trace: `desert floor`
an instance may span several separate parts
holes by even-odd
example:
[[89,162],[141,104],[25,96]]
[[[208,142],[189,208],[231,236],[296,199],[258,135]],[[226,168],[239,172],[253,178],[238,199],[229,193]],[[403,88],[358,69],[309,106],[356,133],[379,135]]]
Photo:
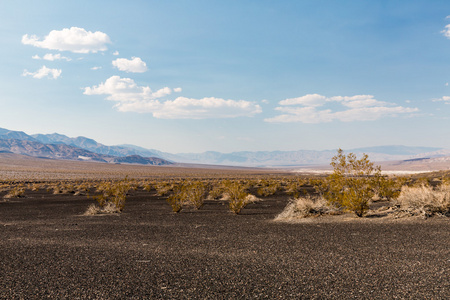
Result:
[[287,201],[286,197],[273,196],[248,206],[238,215],[229,212],[225,202],[208,200],[201,210],[187,209],[178,214],[173,213],[164,199],[146,191],[135,191],[128,199],[123,213],[119,215],[83,216],[88,206],[95,201],[84,196],[54,195],[43,190],[38,192],[27,192],[27,197],[0,203],[0,299],[93,299],[218,299],[249,298],[285,299],[312,298],[363,298],[370,299],[383,298],[448,299],[450,292],[450,222],[448,218],[384,220],[372,219],[357,220],[351,216],[310,220],[298,223],[279,223],[272,220],[283,210]]

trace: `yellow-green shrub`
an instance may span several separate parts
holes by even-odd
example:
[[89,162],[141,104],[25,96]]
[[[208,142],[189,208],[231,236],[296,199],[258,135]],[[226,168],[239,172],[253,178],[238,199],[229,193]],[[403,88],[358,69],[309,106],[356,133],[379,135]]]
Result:
[[340,148],[337,155],[332,158],[331,164],[334,169],[333,173],[327,178],[328,185],[328,189],[323,195],[329,203],[355,213],[358,217],[362,217],[366,213],[369,208],[369,203],[375,194],[377,187],[377,183],[380,179],[381,175],[381,171],[379,167],[374,167],[373,163],[369,161],[368,157],[365,153],[361,159],[357,159],[355,154],[350,153],[346,156]]

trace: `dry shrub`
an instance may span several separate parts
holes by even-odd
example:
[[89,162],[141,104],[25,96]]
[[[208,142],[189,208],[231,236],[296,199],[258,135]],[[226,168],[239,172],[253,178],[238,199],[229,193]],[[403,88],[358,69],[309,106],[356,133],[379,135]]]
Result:
[[297,180],[296,180],[288,182],[288,183],[285,189],[286,193],[287,194],[295,198],[298,198],[302,192],[304,195],[305,191],[302,188],[302,187],[305,183],[305,181],[301,179]]
[[400,209],[400,212],[406,213],[410,215],[420,215],[425,218],[437,215],[450,216],[450,185],[442,185],[434,189],[429,186],[422,185],[418,187],[413,187],[403,186],[400,194],[396,202]]
[[124,208],[127,196],[129,191],[135,189],[135,184],[126,177],[125,179],[117,182],[103,182],[97,186],[97,192],[101,193],[92,197],[97,201],[99,206],[102,210],[106,212],[105,207],[112,205],[115,207],[114,213],[115,211],[121,212]]
[[169,196],[166,200],[169,204],[171,207],[173,212],[175,213],[179,213],[182,209],[183,208],[184,194],[183,194],[181,186],[175,186],[173,189],[173,194]]
[[246,200],[249,194],[246,192],[247,187],[240,182],[236,181],[226,181],[224,184],[224,197],[227,196],[229,203],[229,207],[232,212],[238,215],[241,211],[249,202]]
[[122,212],[117,208],[114,203],[110,202],[107,202],[103,207],[93,204],[90,205],[84,215],[88,215],[107,214],[113,214]]
[[173,211],[177,213],[177,212],[181,211],[183,205],[186,204],[191,206],[198,210],[203,206],[205,198],[207,197],[209,188],[208,185],[200,181],[187,181],[174,186],[172,195],[168,197],[167,201],[171,206]]
[[220,199],[223,197],[224,189],[223,183],[221,182],[219,183],[215,183],[210,190],[207,198],[211,200],[215,200]]
[[246,203],[248,204],[257,202],[262,201],[262,199],[255,196],[256,195],[248,194],[245,199]]
[[290,220],[294,219],[319,216],[326,214],[338,214],[339,210],[335,207],[329,204],[324,197],[313,197],[309,196],[301,197],[297,198],[290,201],[283,211],[274,219],[280,221]]
[[175,185],[171,183],[163,182],[161,182],[154,186],[154,187],[156,190],[156,194],[159,196],[166,196],[175,190],[174,189]]
[[16,186],[10,190],[9,191],[3,198],[6,199],[15,198],[19,198],[24,197],[25,193],[25,190],[23,186],[21,185],[17,185],[19,186]]

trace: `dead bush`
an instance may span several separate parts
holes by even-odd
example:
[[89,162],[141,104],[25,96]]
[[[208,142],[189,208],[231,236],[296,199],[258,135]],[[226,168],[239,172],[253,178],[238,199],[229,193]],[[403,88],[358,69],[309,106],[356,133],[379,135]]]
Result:
[[8,191],[8,192],[3,198],[7,199],[14,198],[19,198],[24,197],[25,193],[25,189],[23,185],[17,185]]
[[336,207],[332,205],[323,197],[313,197],[308,195],[308,196],[301,197],[291,200],[286,207],[274,220],[281,221],[291,220],[295,219],[302,218],[319,216],[327,214],[339,214],[340,212]]
[[450,216],[450,185],[441,185],[434,189],[431,186],[425,185],[414,187],[403,186],[400,194],[396,202],[401,212],[411,215],[420,215],[425,218],[427,218],[436,215]]

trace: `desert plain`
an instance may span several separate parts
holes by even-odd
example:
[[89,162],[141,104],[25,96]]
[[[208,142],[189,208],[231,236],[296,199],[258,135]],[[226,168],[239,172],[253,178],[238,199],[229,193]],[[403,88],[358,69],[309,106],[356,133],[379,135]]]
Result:
[[[282,190],[248,204],[238,215],[230,212],[226,200],[206,200],[200,210],[188,207],[175,214],[167,202],[167,196],[161,196],[154,190],[135,189],[129,192],[124,209],[121,213],[93,215],[85,215],[86,209],[97,201],[85,193],[57,193],[45,188],[30,190],[34,183],[45,186],[60,182],[120,180],[127,176],[136,180],[165,181],[176,179],[239,180],[263,180],[267,178],[297,178],[298,174],[279,170],[222,168],[185,166],[160,167],[45,160],[2,153],[0,160],[0,175],[3,183],[23,183],[26,187],[24,197],[4,199],[0,201],[0,270],[2,277],[0,284],[0,299],[280,299],[447,299],[450,295],[450,222],[448,217],[435,216],[425,219],[420,217],[396,218],[374,213],[362,218],[349,214],[301,219],[295,223],[274,221],[292,198]],[[2,191],[0,199],[8,192]]]

